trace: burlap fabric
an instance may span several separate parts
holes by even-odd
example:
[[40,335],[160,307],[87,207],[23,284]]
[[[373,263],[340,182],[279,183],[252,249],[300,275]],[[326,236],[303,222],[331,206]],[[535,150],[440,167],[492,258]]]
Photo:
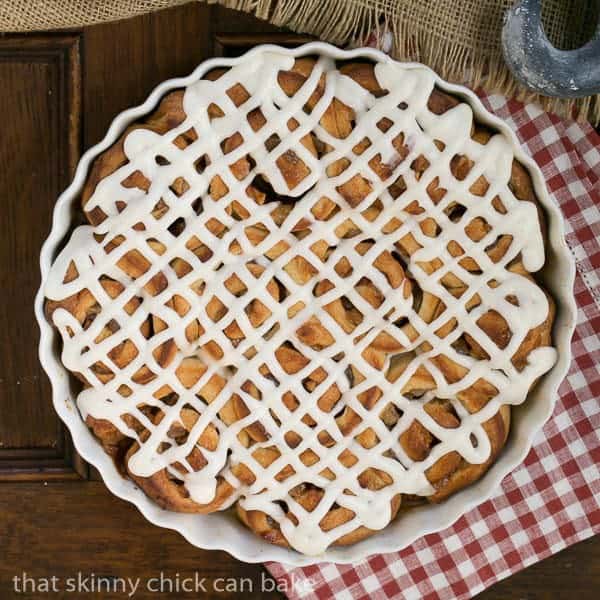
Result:
[[[251,13],[276,25],[287,27],[294,31],[310,33],[324,40],[342,45],[367,39],[372,32],[390,31],[394,45],[392,54],[399,59],[420,61],[430,66],[446,79],[476,87],[482,84],[488,91],[497,91],[527,100],[537,100],[548,110],[564,115],[576,112],[580,119],[600,120],[600,95],[574,101],[556,100],[528,95],[514,80],[504,65],[500,44],[500,34],[503,13],[515,0],[206,0]],[[190,0],[0,0],[0,31],[13,32],[77,27],[124,18],[167,7],[186,3]],[[586,40],[595,28],[596,16],[590,0],[544,0],[545,31],[558,48],[574,48]]]

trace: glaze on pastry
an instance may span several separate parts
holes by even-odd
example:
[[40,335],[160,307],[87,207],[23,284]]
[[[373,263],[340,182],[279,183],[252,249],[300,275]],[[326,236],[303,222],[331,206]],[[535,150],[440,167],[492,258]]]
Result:
[[63,338],[62,362],[83,384],[76,402],[83,418],[121,471],[164,509],[203,514],[235,506],[241,521],[265,540],[309,554],[319,554],[332,544],[351,544],[387,526],[405,506],[421,501],[437,502],[479,479],[506,445],[512,406],[524,402],[533,383],[556,362],[551,333],[555,305],[533,275],[544,265],[544,223],[529,174],[515,159],[510,141],[474,120],[470,105],[435,88],[432,73],[390,62],[337,62],[325,57],[294,57],[263,51],[233,67],[213,70],[191,86],[168,94],[149,118],[129,127],[115,144],[96,158],[81,195],[87,224],[76,228],[55,262],[45,289],[47,314]]

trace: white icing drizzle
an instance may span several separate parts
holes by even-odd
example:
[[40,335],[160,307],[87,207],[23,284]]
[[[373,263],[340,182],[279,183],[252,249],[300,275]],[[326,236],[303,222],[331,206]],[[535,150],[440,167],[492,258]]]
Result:
[[[531,280],[505,268],[520,252],[525,269],[533,272],[544,264],[544,247],[535,204],[517,200],[508,187],[513,156],[509,141],[497,134],[484,146],[471,139],[472,110],[464,102],[439,117],[426,108],[434,83],[432,74],[388,62],[376,64],[375,75],[388,94],[377,98],[337,70],[332,60],[321,56],[305,84],[290,99],[278,85],[277,73],[293,67],[293,57],[266,52],[231,68],[216,81],[201,80],[184,90],[185,121],[163,135],[139,128],[125,137],[124,150],[130,162],[100,181],[85,210],[100,207],[108,217],[97,226],[78,226],[53,266],[45,291],[47,298],[59,300],[88,288],[102,308],[86,331],[66,309],[55,310],[53,319],[64,341],[62,360],[68,370],[82,373],[92,385],[78,395],[80,414],[106,419],[141,444],[127,466],[143,478],[166,468],[182,479],[192,499],[203,504],[214,499],[217,474],[237,488],[226,507],[238,499],[246,510],[262,510],[278,523],[291,546],[306,554],[319,554],[341,536],[362,525],[378,530],[391,520],[390,500],[399,493],[427,495],[433,492],[424,472],[445,453],[455,450],[470,463],[482,463],[489,457],[490,443],[481,425],[504,405],[524,402],[532,382],[554,365],[556,350],[545,346],[531,352],[521,373],[510,362],[529,330],[545,321],[549,308],[544,292]],[[411,256],[409,269],[422,290],[441,298],[447,309],[428,325],[414,312],[412,295],[404,299],[404,286],[394,290],[371,261],[410,232],[422,247]],[[384,377],[389,363],[380,372],[363,359],[361,352],[383,329],[398,339],[407,349],[420,351],[394,384]],[[278,228],[269,215],[276,204],[257,205],[245,192],[257,173],[266,177],[277,193],[299,198],[287,220]],[[334,96],[356,111],[355,129],[345,140],[332,137],[318,122]],[[423,462],[410,461],[397,439],[416,418],[439,440]],[[110,365],[107,353],[117,344],[129,338],[140,352],[123,370],[111,365],[116,377],[103,385],[89,368],[98,360]],[[175,462],[189,466],[186,459],[203,430],[211,423],[220,431],[216,450],[201,449],[209,464],[184,476],[172,470]],[[481,411],[470,415],[455,396],[482,377],[500,391]],[[365,317],[352,333],[347,335],[323,307],[344,293]],[[335,343],[321,352],[301,344],[294,332],[313,315],[334,335]],[[201,414],[185,443],[157,452],[185,403]],[[342,209],[327,221],[311,221],[308,235],[299,241],[290,231],[323,195],[335,201]],[[507,320],[513,337],[502,351],[476,324],[479,317],[493,308]],[[311,171],[291,192],[275,162],[290,147]],[[359,172],[371,182],[372,192],[356,209],[351,208],[335,189]],[[422,407],[434,397],[450,400],[462,422],[455,430],[441,427]],[[410,153],[384,182],[369,168],[368,161],[379,153],[383,162],[394,165],[398,156],[390,141],[402,131]],[[311,361],[297,373],[288,376],[274,356],[275,349],[288,339]],[[432,374],[438,388],[418,400],[406,398],[400,392],[421,364]],[[201,356],[209,368],[193,387],[186,390],[174,373],[186,356]],[[313,512],[308,512],[288,494],[291,489],[305,482],[321,487],[325,494]],[[319,274],[300,286],[282,269],[295,254],[318,266]],[[134,280],[117,267],[120,257],[136,248],[152,263],[148,271]],[[234,392],[241,395],[251,415],[227,427],[218,413]],[[369,466],[388,472],[394,483],[376,492],[361,488],[357,478]],[[489,354],[489,361],[459,354],[451,344],[467,330]],[[442,354],[468,369],[468,374],[450,385],[430,358]],[[356,513],[354,519],[325,533],[318,524],[335,503]],[[375,310],[352,287],[365,275],[381,290],[386,301]],[[209,406],[195,396],[215,372],[227,376],[227,385]],[[363,422],[345,438],[337,428],[333,413],[349,405]],[[455,240],[479,265],[483,274],[469,274],[447,250],[448,241]],[[243,308],[256,297],[273,313],[259,328],[252,327]],[[177,358],[164,370],[157,364],[151,352],[171,337],[177,344]],[[258,420],[270,438],[246,448],[236,434]],[[448,164],[457,153],[476,161],[464,182],[453,178]],[[318,159],[298,141],[311,131],[334,149]],[[484,251],[502,233],[514,237],[508,251],[497,264]],[[477,216],[485,219],[492,229],[480,242],[471,241],[463,227]],[[458,275],[469,288],[458,300],[439,282],[446,271]],[[317,407],[318,398],[335,382],[343,397],[329,414]],[[168,328],[146,341],[139,329],[149,314],[162,318]],[[265,469],[251,455],[259,446],[276,446],[282,455]],[[205,307],[214,294],[229,308],[226,318],[212,325]],[[249,153],[257,165],[239,182],[227,167]],[[204,263],[184,246],[194,234],[215,253]],[[122,186],[123,179],[138,169],[152,182],[148,192]],[[327,73],[325,91],[310,115],[302,111],[323,72]],[[254,247],[245,236],[244,227],[263,222],[271,233]],[[153,297],[142,286],[161,270],[168,279],[167,289]],[[390,401],[403,413],[390,432],[378,415]],[[98,281],[103,274],[123,283],[125,291],[111,300]],[[232,464],[245,463],[257,478],[253,484],[244,487],[231,471]],[[333,230],[349,217],[363,232],[350,239],[339,239]],[[136,417],[151,434],[144,442],[120,419],[126,412]],[[274,300],[265,288],[273,275],[291,292],[281,303]],[[329,376],[310,393],[300,382],[320,365]],[[376,385],[383,394],[371,411],[364,408],[356,396]],[[217,202],[210,198],[207,185],[218,173],[230,190]],[[235,319],[246,337],[236,349],[221,330]],[[229,293],[223,283],[235,272],[250,291],[239,298]],[[164,304],[176,293],[187,300],[192,308],[183,318]],[[240,82],[250,95],[238,109],[224,92]],[[324,264],[309,249],[316,240],[326,240],[334,251]],[[238,222],[224,211],[234,198],[250,212],[250,218]],[[191,344],[187,341],[184,328],[197,317],[207,331]],[[135,407],[142,405],[160,406],[165,416],[156,426]],[[337,177],[326,177],[326,167],[343,156],[352,159],[349,167]],[[370,426],[381,442],[365,450],[354,437]],[[425,189],[436,176],[447,195],[435,206]],[[419,333],[413,342],[390,322],[405,316]],[[180,398],[168,407],[152,395],[166,383]],[[245,143],[225,156],[220,141],[240,131]],[[193,126],[199,138],[181,151],[172,140]],[[188,275],[178,279],[168,264],[176,256],[194,267]],[[245,116],[259,106],[267,124],[254,133]],[[148,384],[137,384],[130,378],[144,364],[158,376]],[[438,237],[425,236],[418,224],[431,216],[442,228]],[[431,164],[418,181],[409,165],[422,153]],[[457,224],[442,212],[454,200],[467,209]],[[202,347],[213,339],[225,353],[221,360],[207,359]],[[316,299],[311,293],[316,279],[333,281],[335,288]],[[473,196],[468,189],[481,174],[490,184],[484,197]],[[271,262],[263,254],[282,239],[291,249]],[[402,174],[408,190],[394,200],[386,188]],[[378,197],[384,210],[371,222],[360,213]],[[343,280],[333,266],[346,255],[355,270]],[[434,332],[454,315],[459,325],[442,340]],[[440,258],[444,267],[429,275],[415,263]],[[215,218],[229,229],[219,240],[204,225]],[[121,328],[97,344],[94,340],[112,318]],[[293,391],[301,405],[293,413],[281,401],[286,390]],[[351,388],[345,372],[352,364],[366,379]],[[178,198],[168,188],[180,176],[191,188]],[[166,229],[178,216],[186,220],[184,232],[176,238]],[[343,466],[337,458],[346,447],[359,459],[352,467]],[[170,209],[162,219],[154,219],[150,213],[161,197]],[[321,459],[313,466],[305,466],[299,456],[310,447]],[[240,388],[248,378],[262,391],[259,401]],[[144,300],[131,317],[122,308],[134,295]],[[295,449],[289,448],[283,437],[291,429],[303,438]],[[193,162],[205,153],[211,160],[204,173],[197,173]],[[316,438],[325,429],[337,444],[326,450]],[[146,243],[152,237],[167,246],[163,255],[157,256]],[[125,240],[107,255],[102,245],[119,234]],[[269,154],[263,142],[275,132],[282,142]],[[367,135],[372,144],[358,157],[351,149]],[[226,115],[209,121],[207,108],[214,101]],[[266,268],[257,280],[245,266],[253,260]],[[71,260],[80,274],[74,281],[62,283]],[[354,248],[362,239],[376,242],[363,257]],[[381,228],[394,216],[403,224],[388,235]],[[416,198],[425,213],[412,215],[403,209]],[[296,472],[282,482],[273,477],[287,464]],[[465,303],[477,292],[482,303],[467,313]],[[394,125],[382,134],[375,124],[386,116]],[[508,213],[500,214],[490,202],[499,195]],[[279,384],[262,376],[257,369],[265,363]],[[287,310],[301,300],[306,307],[290,319]],[[283,500],[299,521],[295,526],[279,505]],[[200,297],[189,287],[200,278],[206,286]],[[197,216],[191,203],[201,196],[204,210]],[[127,399],[116,391],[124,383],[134,392]],[[300,420],[307,413],[318,423],[313,429]],[[228,251],[234,239],[243,247],[240,255]],[[319,474],[327,467],[336,475],[333,482]],[[277,322],[281,326],[267,341],[263,336]],[[258,353],[250,360],[242,355],[253,345]],[[292,116],[300,125],[291,132],[286,125]],[[159,167],[154,158],[161,155],[170,163]],[[127,204],[120,213],[114,203],[119,199]],[[518,298],[518,307],[507,301],[508,294]],[[441,152],[432,140],[441,140],[446,146]],[[142,222],[146,230],[134,231],[131,226]],[[423,351],[423,342],[429,342],[433,350]],[[108,234],[101,244],[94,235]]]

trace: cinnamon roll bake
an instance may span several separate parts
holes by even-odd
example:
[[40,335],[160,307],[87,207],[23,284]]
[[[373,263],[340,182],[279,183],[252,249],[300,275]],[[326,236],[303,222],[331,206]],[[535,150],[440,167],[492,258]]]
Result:
[[308,554],[319,554],[332,544],[351,544],[382,529],[416,503],[437,502],[480,479],[508,442],[511,407],[525,402],[532,386],[557,360],[552,341],[554,302],[534,276],[545,262],[545,225],[529,173],[516,159],[508,138],[475,121],[469,104],[436,88],[434,75],[425,69],[406,69],[396,62],[338,61],[322,56],[295,58],[284,53],[264,52],[228,68],[214,69],[188,87],[167,94],[153,114],[126,129],[118,141],[95,159],[80,197],[86,223],[75,228],[55,261],[45,289],[47,315],[62,339],[62,363],[81,383],[76,403],[83,419],[121,472],[165,510],[202,514],[232,508],[247,527],[267,541]]

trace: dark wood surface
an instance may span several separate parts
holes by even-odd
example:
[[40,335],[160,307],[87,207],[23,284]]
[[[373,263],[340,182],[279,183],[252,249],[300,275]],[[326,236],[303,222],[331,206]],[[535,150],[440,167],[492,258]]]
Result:
[[[246,565],[221,552],[202,551],[191,546],[176,533],[151,526],[134,507],[108,493],[96,473],[78,457],[51,406],[49,384],[37,361],[38,334],[32,312],[33,297],[39,284],[38,258],[41,245],[48,233],[55,199],[68,183],[80,153],[100,140],[117,112],[143,101],[155,85],[167,78],[188,74],[201,60],[214,55],[237,55],[256,43],[268,41],[290,44],[305,40],[239,13],[195,3],[133,20],[74,31],[22,36],[0,36],[0,197],[2,204],[2,235],[0,239],[0,278],[5,292],[0,307],[0,539],[0,598],[92,597],[88,594],[15,593],[13,578],[25,572],[30,576],[67,578],[81,574],[148,579],[159,576],[161,571],[175,582],[198,573],[209,592],[197,594],[174,593],[172,597],[253,598],[282,597],[277,593],[261,592],[261,581],[266,575],[261,565]],[[600,589],[600,539],[594,537],[497,584],[479,596],[482,600],[573,598],[596,600]],[[227,577],[250,578],[254,591],[214,592],[214,582]],[[150,598],[158,595],[138,591],[134,598]],[[127,594],[102,594],[103,598],[124,598]]]

